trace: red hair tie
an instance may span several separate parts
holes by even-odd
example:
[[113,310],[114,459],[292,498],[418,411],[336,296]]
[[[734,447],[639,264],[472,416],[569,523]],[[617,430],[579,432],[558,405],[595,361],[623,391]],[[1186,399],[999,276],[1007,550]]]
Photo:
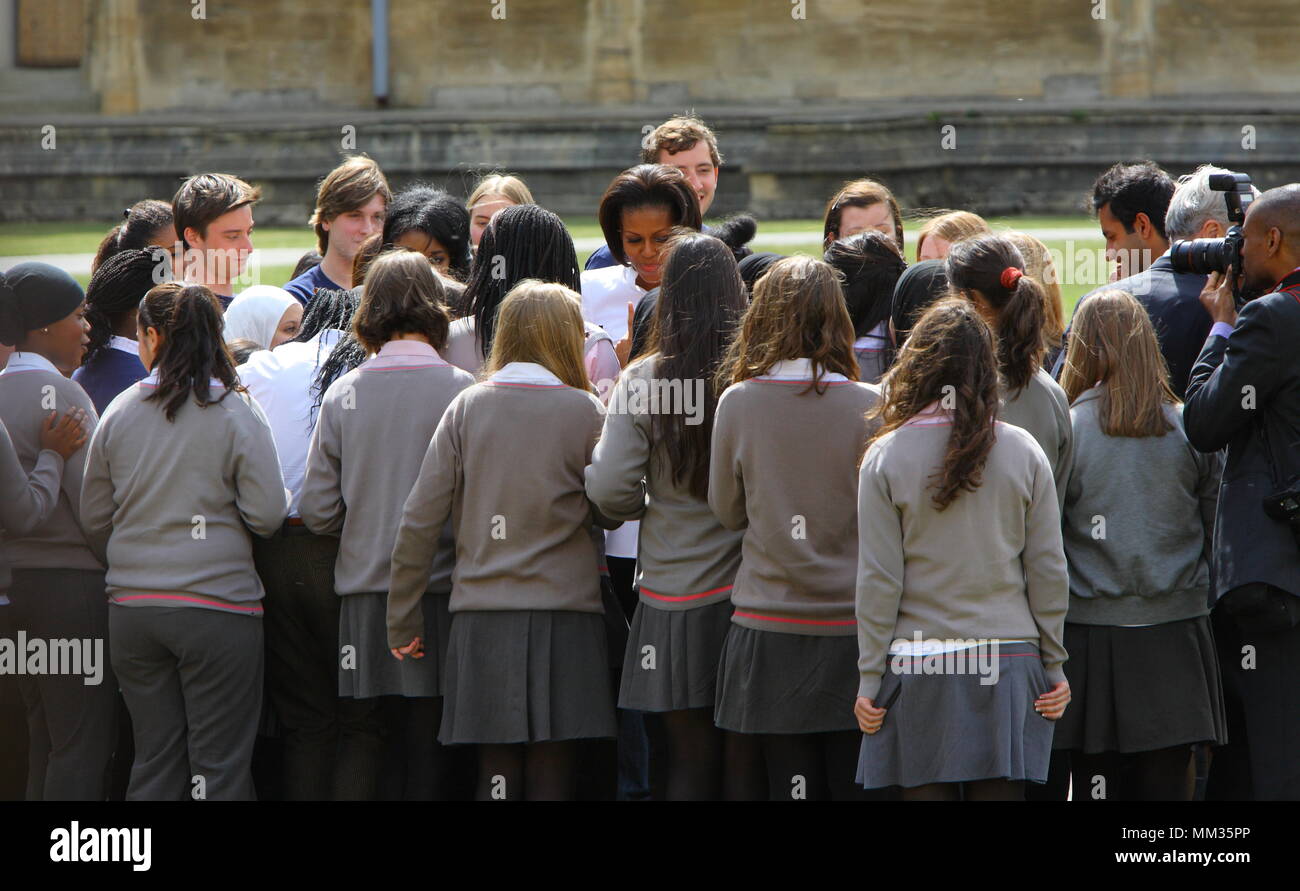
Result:
[[1009,266],[1001,272],[1000,281],[1003,288],[1009,290],[1013,289],[1020,278],[1024,275],[1023,271],[1015,267]]

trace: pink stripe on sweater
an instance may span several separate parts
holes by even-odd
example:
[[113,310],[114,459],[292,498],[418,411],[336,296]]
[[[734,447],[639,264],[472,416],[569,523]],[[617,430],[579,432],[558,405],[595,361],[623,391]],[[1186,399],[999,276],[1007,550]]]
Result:
[[209,605],[220,609],[239,612],[262,613],[264,608],[259,604],[246,606],[234,605],[224,602],[181,595],[157,594],[140,594],[138,595],[114,595],[110,598],[110,602],[121,602],[129,600],[169,600],[182,601]]
[[733,586],[729,585],[694,594],[676,596],[659,594],[643,587],[640,588],[640,593],[652,598],[664,601],[673,602],[681,602],[711,596],[722,592],[731,590]]
[[733,615],[765,621],[781,622],[801,624],[835,626],[855,625],[856,620],[813,620],[768,616],[743,612],[736,610]]

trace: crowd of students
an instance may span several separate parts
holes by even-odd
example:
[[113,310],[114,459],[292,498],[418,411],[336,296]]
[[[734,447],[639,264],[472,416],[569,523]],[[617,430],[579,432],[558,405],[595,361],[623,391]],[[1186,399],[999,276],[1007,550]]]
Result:
[[1065,798],[1072,778],[1074,799],[1192,799],[1194,766],[1229,739],[1211,612],[1210,556],[1221,459],[1189,444],[1160,326],[1131,292],[1105,287],[1081,303],[1067,334],[1058,277],[1043,243],[958,210],[928,220],[907,263],[902,209],[884,184],[849,182],[826,205],[823,258],[752,253],[753,219],[703,226],[723,165],[713,132],[689,115],[665,122],[599,201],[603,246],[580,271],[572,237],[515,176],[486,176],[465,203],[422,183],[394,193],[374,160],[351,156],[322,180],[310,221],[319,242],[285,285],[235,289],[251,247],[258,188],[225,173],[190,176],[169,204],[141,200],[101,243],[87,290],[54,266],[28,262],[5,271],[0,291],[0,341],[15,347],[0,375],[0,638],[106,640],[110,663],[96,686],[68,674],[1,673],[4,749],[14,754],[25,711],[27,799],[539,799],[570,798],[957,800]]

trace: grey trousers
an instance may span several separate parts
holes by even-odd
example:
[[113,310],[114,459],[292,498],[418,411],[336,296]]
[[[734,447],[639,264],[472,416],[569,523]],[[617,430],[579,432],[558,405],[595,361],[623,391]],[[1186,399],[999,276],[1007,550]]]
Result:
[[198,608],[112,606],[108,607],[112,661],[132,721],[135,750],[127,800],[255,800],[251,763],[262,704],[264,663],[262,618]]
[[[27,800],[74,800],[103,801],[107,796],[108,773],[116,743],[116,683],[110,666],[102,665],[98,684],[86,684],[86,674],[63,673],[23,674],[17,678],[25,707],[29,734]],[[21,630],[28,640],[100,640],[100,652],[107,663],[108,610],[103,571],[16,568],[8,595],[11,602],[5,635],[16,637]]]

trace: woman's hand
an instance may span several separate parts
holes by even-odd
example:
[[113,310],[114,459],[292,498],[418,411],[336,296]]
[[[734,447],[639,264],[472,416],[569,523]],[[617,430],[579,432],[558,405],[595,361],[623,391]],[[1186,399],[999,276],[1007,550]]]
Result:
[[390,651],[395,658],[399,661],[403,661],[405,656],[410,656],[416,659],[423,658],[424,655],[421,638],[417,636],[410,643],[403,647],[399,648],[392,648]]
[[1067,705],[1070,701],[1071,695],[1068,681],[1061,681],[1049,691],[1038,698],[1035,702],[1035,708],[1041,716],[1050,720],[1057,720],[1061,718]]
[[56,452],[66,461],[84,445],[87,439],[84,423],[86,412],[82,409],[73,407],[59,420],[57,412],[52,412],[42,425],[39,436],[42,449],[48,449]]
[[866,734],[871,735],[875,733],[881,728],[887,710],[883,708],[876,708],[872,699],[865,697],[858,697],[855,703],[854,712],[861,731]]
[[616,355],[621,367],[626,367],[630,358],[635,310],[634,304],[630,302],[627,304],[628,316],[627,335],[615,343],[614,347]]

